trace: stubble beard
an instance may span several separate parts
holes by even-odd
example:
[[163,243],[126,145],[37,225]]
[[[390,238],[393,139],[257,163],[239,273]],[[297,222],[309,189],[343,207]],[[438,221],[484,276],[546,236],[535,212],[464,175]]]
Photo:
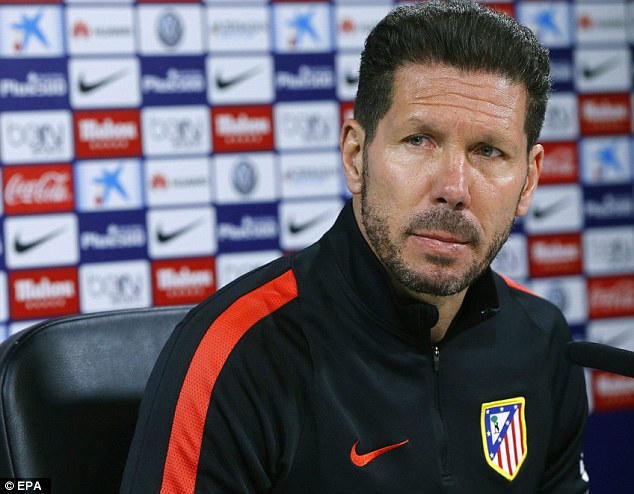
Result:
[[[513,227],[514,216],[510,217],[506,223],[496,232],[482,257],[477,254],[483,243],[482,236],[479,229],[459,211],[442,206],[411,217],[406,228],[396,233],[397,237],[393,240],[390,228],[390,215],[382,210],[380,205],[371,203],[370,197],[367,161],[363,168],[363,180],[361,194],[361,220],[369,242],[375,253],[386,269],[391,278],[411,292],[436,296],[448,296],[457,294],[472,284],[489,266],[509,237]],[[468,243],[474,254],[471,264],[460,273],[452,275],[442,269],[451,267],[456,261],[449,255],[424,255],[428,264],[441,269],[431,269],[418,268],[408,263],[404,258],[403,252],[407,236],[418,229],[446,232],[453,235],[458,235]]]

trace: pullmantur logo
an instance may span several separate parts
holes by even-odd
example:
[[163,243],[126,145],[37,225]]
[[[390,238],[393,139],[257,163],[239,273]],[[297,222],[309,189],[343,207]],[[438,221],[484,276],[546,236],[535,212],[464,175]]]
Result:
[[0,69],[0,104],[3,110],[14,110],[18,111],[63,108],[68,106],[68,100],[69,90],[68,86],[66,61],[59,59],[48,59],[38,60],[36,67],[30,59],[17,59],[15,60],[4,60]]
[[593,226],[631,224],[634,217],[634,199],[631,185],[611,185],[609,186],[598,186],[586,188],[585,195],[585,222],[586,226]]
[[81,262],[118,261],[129,259],[139,259],[147,257],[147,232],[145,226],[145,213],[137,209],[118,211],[116,215],[87,213],[78,213],[79,227],[79,244],[81,256]]
[[275,80],[277,97],[278,101],[334,99],[336,90],[336,77],[334,65],[335,61],[332,54],[304,54],[302,55],[277,55],[276,60],[276,71]]
[[221,251],[226,252],[250,249],[273,249],[278,247],[280,229],[277,213],[277,204],[252,204],[250,205],[229,205],[217,207],[218,219],[218,240]]
[[160,105],[166,105],[166,97],[171,95],[178,98],[170,101],[178,101],[180,105],[199,104],[207,103],[207,82],[205,70],[205,62],[202,57],[181,56],[177,57],[142,57],[141,62],[141,78],[140,82],[143,102],[144,106]]

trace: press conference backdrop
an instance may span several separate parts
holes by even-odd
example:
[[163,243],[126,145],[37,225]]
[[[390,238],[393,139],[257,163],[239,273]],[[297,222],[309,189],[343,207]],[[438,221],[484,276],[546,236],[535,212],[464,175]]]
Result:
[[[197,302],[247,270],[315,241],[332,223],[347,197],[340,170],[338,148],[340,122],[352,113],[360,51],[367,31],[397,2],[390,0],[291,1],[219,0],[173,2],[134,0],[0,0],[0,160],[2,179],[2,254],[0,258],[0,335],[8,335],[40,319],[67,314],[120,308]],[[529,215],[517,224],[510,241],[496,261],[496,268],[561,306],[577,337],[634,349],[634,250],[633,105],[634,3],[623,1],[517,1],[487,2],[526,23],[550,49],[555,91],[550,101],[542,141],[547,152],[541,184]],[[593,413],[634,410],[634,380],[599,372],[589,374]]]

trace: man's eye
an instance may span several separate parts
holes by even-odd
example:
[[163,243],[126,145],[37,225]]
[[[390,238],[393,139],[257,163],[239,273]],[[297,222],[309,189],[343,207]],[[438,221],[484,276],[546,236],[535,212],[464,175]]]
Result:
[[424,145],[427,140],[428,139],[424,136],[420,135],[416,135],[408,138],[408,143],[413,145],[414,146],[420,146]]
[[496,148],[492,146],[487,145],[483,145],[478,148],[478,153],[486,157],[497,157],[502,155],[501,151],[500,151]]

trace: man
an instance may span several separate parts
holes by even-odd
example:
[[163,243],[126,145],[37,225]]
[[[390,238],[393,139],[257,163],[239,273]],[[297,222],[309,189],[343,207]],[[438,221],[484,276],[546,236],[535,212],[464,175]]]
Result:
[[369,35],[362,58],[354,119],[343,124],[341,144],[344,175],[353,197],[329,232],[313,246],[264,266],[234,282],[195,308],[175,330],[149,381],[121,493],[320,493],[586,493],[581,453],[587,406],[582,370],[565,363],[564,346],[570,337],[564,318],[554,306],[492,272],[489,265],[509,235],[515,217],[527,213],[543,162],[543,148],[536,142],[543,120],[549,87],[548,56],[528,30],[502,15],[470,3],[432,2],[393,10]]

